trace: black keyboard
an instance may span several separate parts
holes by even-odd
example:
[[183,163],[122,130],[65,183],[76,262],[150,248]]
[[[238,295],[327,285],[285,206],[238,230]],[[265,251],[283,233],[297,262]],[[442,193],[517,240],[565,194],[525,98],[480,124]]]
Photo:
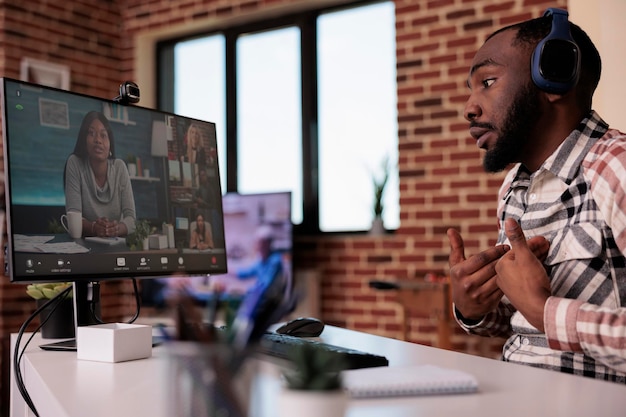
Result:
[[276,357],[283,359],[289,359],[289,353],[292,348],[305,344],[321,349],[325,350],[333,354],[341,356],[343,365],[345,369],[354,369],[384,366],[388,366],[389,362],[386,357],[353,349],[331,345],[317,340],[276,333],[265,333],[261,338],[259,345],[257,349],[261,353]]

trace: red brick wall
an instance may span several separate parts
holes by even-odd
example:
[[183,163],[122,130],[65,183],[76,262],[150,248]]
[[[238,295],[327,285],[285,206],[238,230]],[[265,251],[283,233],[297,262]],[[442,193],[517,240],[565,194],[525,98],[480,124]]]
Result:
[[[0,3],[0,75],[15,78],[20,78],[20,60],[25,57],[67,65],[71,70],[71,90],[78,92],[108,98],[116,97],[123,75],[120,71],[121,65],[123,29],[120,1],[83,0],[61,1],[33,1],[7,0]],[[2,356],[0,411],[5,416],[8,412],[8,375],[9,363],[8,340],[10,333],[17,332],[24,320],[35,310],[35,302],[25,294],[24,285],[10,284],[7,277],[1,277],[0,282],[0,332]],[[128,282],[103,284],[103,311],[107,320],[118,320],[134,311],[134,301],[130,294]],[[41,159],[46,155],[33,155]]]
[[[399,309],[391,294],[371,290],[367,283],[373,278],[420,280],[427,273],[446,274],[448,248],[444,230],[451,226],[461,229],[469,255],[494,243],[496,193],[502,176],[483,174],[480,153],[467,132],[467,124],[463,119],[463,108],[467,95],[465,83],[471,58],[486,36],[498,27],[539,15],[548,7],[566,7],[567,0],[396,0],[397,60],[401,226],[396,233],[380,238],[358,236],[298,237],[296,259],[304,267],[315,267],[322,275],[322,318],[327,322],[392,337],[400,337]],[[29,57],[71,66],[71,90],[107,98],[115,96],[120,82],[135,77],[134,40],[137,36],[174,27],[199,27],[201,22],[218,22],[243,15],[276,14],[289,7],[303,8],[318,1],[288,0],[110,0],[35,1],[9,0],[0,3],[0,70],[3,76],[18,78],[21,57]],[[6,278],[0,282],[0,337],[15,331],[34,307],[20,286],[9,284]],[[113,316],[127,314],[134,306],[127,289],[111,286],[105,310]],[[455,349],[489,355],[499,351],[500,340],[489,343],[456,333],[453,338]],[[427,317],[416,317],[412,322],[410,340],[428,344],[435,343],[433,321]]]

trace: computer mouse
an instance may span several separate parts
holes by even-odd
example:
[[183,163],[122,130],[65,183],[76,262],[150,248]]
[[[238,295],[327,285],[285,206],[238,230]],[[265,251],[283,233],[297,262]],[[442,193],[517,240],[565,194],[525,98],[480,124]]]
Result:
[[284,334],[299,337],[316,337],[320,335],[324,328],[324,323],[318,319],[310,317],[299,317],[288,322],[277,328],[276,332],[280,334]]

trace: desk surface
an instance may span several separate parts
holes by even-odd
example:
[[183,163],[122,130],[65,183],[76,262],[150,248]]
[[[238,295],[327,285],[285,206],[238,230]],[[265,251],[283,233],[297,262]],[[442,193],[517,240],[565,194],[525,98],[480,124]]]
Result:
[[[414,364],[430,364],[463,370],[474,375],[479,383],[479,392],[474,394],[351,400],[345,417],[463,416],[498,417],[558,416],[577,417],[599,416],[606,417],[623,417],[626,409],[626,386],[469,355],[333,327],[328,325],[320,337],[325,342],[384,355],[390,360],[390,367]],[[144,415],[166,417],[165,399],[169,389],[163,364],[165,355],[163,348],[155,347],[152,358],[114,364],[76,360],[76,352],[48,352],[37,348],[42,341],[36,337],[23,358],[24,380],[41,416],[114,416],[119,417]],[[279,367],[270,360],[260,360],[259,375],[252,398],[250,417],[268,417],[277,415],[275,409],[280,388]],[[11,417],[29,415],[12,380],[11,405]]]

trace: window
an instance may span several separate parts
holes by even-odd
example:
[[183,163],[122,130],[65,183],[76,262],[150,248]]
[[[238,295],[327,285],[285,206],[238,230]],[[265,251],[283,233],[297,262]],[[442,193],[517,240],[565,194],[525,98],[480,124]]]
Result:
[[223,190],[246,193],[281,191],[291,191],[293,200],[293,222],[301,232],[340,232],[369,230],[373,215],[374,194],[373,177],[380,177],[383,161],[388,160],[391,174],[384,196],[384,220],[388,230],[399,227],[399,201],[397,165],[397,132],[395,54],[395,18],[393,1],[361,3],[349,8],[320,10],[247,25],[188,39],[177,40],[159,45],[159,106],[164,109],[216,123]]
[[187,116],[216,123],[219,169],[222,174],[222,189],[226,189],[225,179],[226,167],[225,159],[226,144],[225,71],[225,59],[224,55],[225,47],[223,35],[214,35],[177,43],[174,48],[173,71],[175,76],[173,85],[175,89],[174,100],[174,111]]
[[237,150],[237,164],[238,192],[247,193],[282,191],[291,191],[293,202],[292,218],[293,224],[300,224],[302,220],[302,160],[300,72],[300,31],[296,26],[242,36],[237,40],[237,113],[238,127]]
[[[319,124],[320,230],[325,231],[350,230],[365,230],[370,226],[373,210],[373,177],[383,177],[382,166],[387,157],[391,161],[397,161],[397,96],[395,66],[395,50],[394,11],[391,4],[382,4],[321,15],[318,21],[318,58]],[[394,172],[386,189],[383,213],[386,227],[397,228],[399,220],[397,176]]]

